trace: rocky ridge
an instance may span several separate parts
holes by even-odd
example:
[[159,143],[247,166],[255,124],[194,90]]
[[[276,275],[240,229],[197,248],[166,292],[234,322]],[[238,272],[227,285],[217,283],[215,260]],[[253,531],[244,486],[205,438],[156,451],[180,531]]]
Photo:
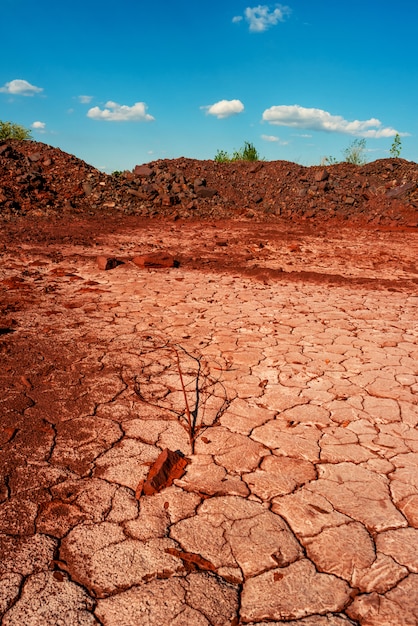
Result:
[[382,159],[360,166],[343,163],[327,166],[306,167],[289,161],[216,163],[210,160],[202,161],[185,158],[162,160],[136,166],[133,170],[111,175],[103,173],[79,159],[58,149],[39,142],[11,140],[0,142],[0,218],[9,220],[19,216],[37,217],[104,214],[137,215],[143,217],[169,217],[173,219],[250,219],[259,221],[304,220],[327,222],[349,221],[359,225],[418,227],[418,164],[401,159]]

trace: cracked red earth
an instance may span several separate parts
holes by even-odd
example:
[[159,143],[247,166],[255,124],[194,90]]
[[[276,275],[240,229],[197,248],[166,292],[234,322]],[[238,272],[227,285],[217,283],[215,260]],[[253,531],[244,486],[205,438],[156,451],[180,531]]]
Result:
[[[24,221],[5,224],[1,234],[1,356],[0,613],[3,626],[105,625],[110,626],[174,625],[413,626],[418,623],[418,347],[417,240],[415,231],[317,227],[313,224],[152,220],[110,217],[103,219],[68,218],[25,231]],[[153,253],[179,261],[170,267],[136,265],[132,259]],[[152,488],[137,489],[148,480]]]

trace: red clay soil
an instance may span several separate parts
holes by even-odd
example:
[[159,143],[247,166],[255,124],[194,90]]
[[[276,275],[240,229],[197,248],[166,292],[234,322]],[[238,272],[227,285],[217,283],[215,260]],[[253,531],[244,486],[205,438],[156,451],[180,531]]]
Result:
[[383,159],[361,166],[343,163],[325,167],[305,167],[286,161],[220,163],[182,158],[156,161],[116,175],[106,175],[73,156],[42,143],[12,140],[0,143],[0,218],[9,219],[21,216],[39,218],[104,215],[120,218],[126,215],[146,217],[168,217],[174,219],[233,219],[275,222],[282,218],[287,222],[306,221],[318,224],[344,222],[360,225],[415,228],[418,224],[418,164],[400,159]]
[[[4,390],[0,399],[0,566],[4,594],[4,624],[57,624],[65,601],[73,612],[66,624],[120,624],[119,597],[158,587],[155,597],[164,598],[163,586],[171,586],[181,595],[186,577],[217,586],[227,617],[217,617],[215,602],[204,623],[235,624],[308,618],[310,624],[387,626],[391,593],[397,610],[408,596],[401,623],[414,623],[415,551],[397,558],[403,544],[416,539],[417,516],[405,503],[413,489],[388,494],[389,450],[400,457],[416,445],[417,352],[413,350],[413,323],[418,283],[418,164],[399,159],[380,160],[360,167],[347,164],[307,168],[287,161],[225,164],[187,159],[157,161],[117,175],[106,175],[73,156],[39,142],[0,142],[0,378]],[[242,525],[252,514],[280,523],[291,494],[276,498],[277,516],[256,497],[246,500],[249,488],[241,478],[253,471],[257,483],[258,450],[271,447],[261,425],[279,412],[294,411],[285,402],[300,386],[294,405],[314,411],[312,430],[335,442],[347,442],[359,457],[333,457],[335,444],[325,459],[284,459],[308,472],[303,481],[326,483],[310,469],[311,461],[331,474],[337,466],[354,468],[352,482],[361,491],[376,488],[356,475],[376,473],[385,500],[375,520],[364,520],[362,493],[357,508],[342,508],[350,532],[364,535],[360,552],[363,577],[374,557],[366,527],[392,565],[382,588],[368,584],[322,559],[323,547],[313,534],[310,557],[317,566],[316,572],[293,537],[296,553],[285,567],[268,556],[266,572],[274,567],[274,583],[279,589],[281,580],[314,580],[321,590],[325,578],[333,583],[325,609],[304,590],[293,590],[301,609],[270,607],[270,590],[262,607],[264,573],[243,567],[245,582],[235,580],[239,567],[212,565],[216,557],[191,542],[212,519],[212,498],[224,505],[230,497],[242,502]],[[89,579],[90,555],[78,533],[111,528],[123,557],[134,539],[119,541],[120,525],[134,528],[135,489],[142,476],[127,479],[134,458],[124,444],[140,446],[147,472],[163,447],[179,448],[182,438],[140,430],[159,421],[139,403],[130,369],[138,367],[136,335],[163,332],[192,350],[219,347],[222,360],[220,367],[241,416],[226,414],[223,427],[212,428],[213,442],[202,437],[196,458],[217,458],[218,432],[249,446],[228,464],[236,442],[216,460],[205,478],[214,488],[199,484],[196,462],[160,506],[174,512],[170,540],[156,531],[150,569],[141,573],[140,585],[127,567],[121,584],[102,558],[103,580]],[[156,513],[144,506],[135,542],[157,528]],[[277,355],[283,354],[280,388],[288,393],[276,398],[271,375]],[[148,256],[174,259],[173,267],[157,269],[132,262]],[[364,450],[356,440],[376,414],[382,433],[367,445],[370,430],[364,430]],[[258,439],[238,434],[237,419],[259,429]],[[344,530],[338,492],[335,502],[335,536]],[[94,511],[89,498],[99,482],[106,493]],[[177,496],[194,517],[176,518]],[[339,423],[322,417],[322,402],[330,415],[341,412]],[[172,624],[160,620],[157,609],[146,624]],[[400,428],[389,432],[394,408]],[[289,427],[304,429],[289,412]],[[123,453],[123,473],[112,458]],[[54,604],[56,581],[61,582],[59,603]],[[343,403],[351,395],[354,399],[351,414]],[[339,541],[330,533],[330,555]],[[132,418],[140,405],[145,421]],[[359,429],[349,428],[355,411]],[[297,539],[310,549],[301,529]],[[42,583],[42,598],[33,585]],[[361,411],[355,402],[365,395]],[[44,619],[42,601],[50,611]],[[43,543],[38,556],[35,540]],[[234,463],[244,464],[240,475]],[[371,610],[382,612],[369,620]]]

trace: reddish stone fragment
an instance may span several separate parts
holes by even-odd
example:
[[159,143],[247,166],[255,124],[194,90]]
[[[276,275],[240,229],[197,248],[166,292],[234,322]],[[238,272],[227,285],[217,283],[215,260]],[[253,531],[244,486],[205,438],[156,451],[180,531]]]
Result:
[[147,268],[162,268],[179,267],[179,262],[170,255],[163,252],[158,252],[134,257],[133,261],[137,266]]
[[183,561],[187,569],[197,569],[209,571],[216,571],[216,567],[209,561],[198,554],[178,550],[175,548],[166,548],[166,553],[170,554],[179,558]]
[[318,170],[315,174],[315,181],[317,182],[321,182],[326,180],[329,178],[329,174],[327,170],[325,169],[320,169],[322,170]]
[[137,177],[149,177],[153,174],[153,170],[152,169],[145,165],[138,165],[133,169],[133,174]]
[[189,461],[178,452],[174,452],[166,448],[161,453],[151,467],[146,480],[140,482],[136,491],[136,498],[139,499],[142,494],[148,495],[152,495],[171,485],[175,479],[182,477]]
[[219,193],[216,189],[207,187],[198,187],[200,188],[195,188],[195,192],[197,197],[200,198],[211,198]]
[[115,258],[111,258],[104,256],[98,256],[97,259],[97,264],[100,270],[108,270],[113,269],[119,265],[121,265],[123,262]]

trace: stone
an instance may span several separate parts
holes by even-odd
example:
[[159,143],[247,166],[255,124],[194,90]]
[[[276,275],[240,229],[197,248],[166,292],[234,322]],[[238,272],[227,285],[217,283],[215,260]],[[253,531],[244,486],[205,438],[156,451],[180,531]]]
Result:
[[195,189],[196,196],[199,198],[211,198],[218,194],[218,190],[208,187],[199,187]]
[[133,172],[134,176],[147,178],[151,177],[154,172],[151,168],[146,165],[137,165],[133,170]]
[[181,478],[189,461],[181,453],[172,451],[167,448],[161,452],[161,453],[150,468],[146,479],[140,482],[136,491],[136,498],[139,499],[143,493],[146,495],[151,495],[160,491],[164,488],[171,486],[175,479]]
[[102,270],[109,270],[113,269],[122,264],[123,264],[123,262],[115,258],[103,256],[98,256],[96,260],[97,262],[98,268]]
[[144,268],[168,268],[179,267],[180,264],[179,261],[169,254],[162,252],[157,252],[139,256],[136,256],[132,259],[134,264],[138,266]]
[[320,182],[328,180],[329,176],[329,172],[325,169],[320,169],[315,172],[314,179],[316,182]]

